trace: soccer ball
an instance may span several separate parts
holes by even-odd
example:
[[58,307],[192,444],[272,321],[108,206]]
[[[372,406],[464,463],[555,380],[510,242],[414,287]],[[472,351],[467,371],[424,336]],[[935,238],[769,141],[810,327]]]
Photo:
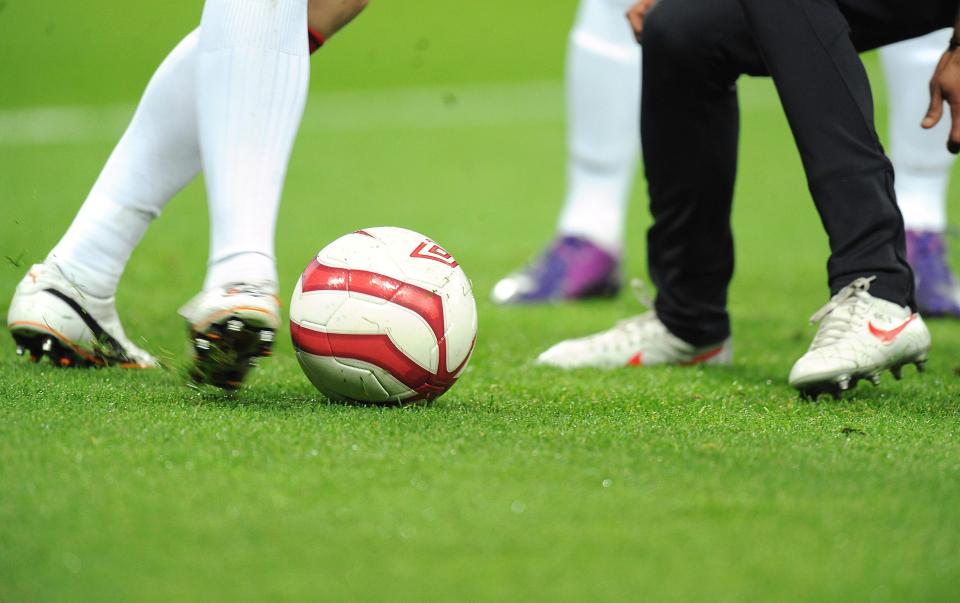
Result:
[[456,260],[446,250],[427,237],[403,228],[381,227],[359,230],[341,237],[321,250],[303,273],[296,286],[290,306],[291,337],[301,366],[312,383],[330,399],[381,404],[403,404],[436,399],[451,387],[464,370],[473,351],[477,332],[477,314],[471,284]]

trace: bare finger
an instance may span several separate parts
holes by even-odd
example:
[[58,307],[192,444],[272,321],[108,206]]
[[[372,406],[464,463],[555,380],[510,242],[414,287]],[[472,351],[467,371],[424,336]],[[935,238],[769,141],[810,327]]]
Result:
[[926,114],[921,122],[921,126],[926,129],[933,128],[941,119],[943,111],[943,97],[939,86],[935,82],[931,82],[930,89],[931,100]]
[[641,37],[643,25],[643,19],[642,14],[640,14],[636,7],[632,7],[626,14],[627,19],[633,31],[635,39],[639,44],[641,41]]
[[951,153],[956,154],[960,151],[960,100],[951,100],[950,104],[951,122],[951,129],[947,146],[948,149]]

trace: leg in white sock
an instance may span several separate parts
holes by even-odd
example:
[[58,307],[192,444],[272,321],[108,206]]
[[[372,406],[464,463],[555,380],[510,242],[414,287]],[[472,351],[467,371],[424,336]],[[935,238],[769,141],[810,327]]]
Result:
[[69,279],[88,294],[98,297],[112,297],[130,255],[151,222],[174,195],[195,177],[200,168],[195,102],[196,63],[198,35],[196,31],[186,37],[168,56],[155,73],[147,87],[131,123],[110,157],[80,211],[64,236],[47,258],[57,265]]
[[559,222],[561,234],[582,236],[618,255],[623,245],[626,205],[637,166],[639,137],[640,51],[624,15],[631,2],[627,0],[582,0],[570,40],[567,63],[568,129],[568,191]]
[[895,170],[895,188],[906,228],[907,257],[914,271],[916,282],[916,300],[919,311],[926,316],[960,316],[960,299],[955,278],[948,266],[944,233],[947,225],[946,206],[946,193],[953,156],[946,151],[943,143],[949,131],[949,120],[943,120],[934,130],[923,130],[918,123],[926,111],[929,99],[925,92],[929,78],[951,36],[951,30],[943,30],[881,49],[881,55],[887,82],[890,106],[889,117],[891,156]]
[[308,44],[304,33],[307,27],[307,0],[207,0],[203,13],[197,75],[200,145],[208,192],[211,227],[210,256],[205,289],[243,282],[268,282],[275,288],[277,280],[274,251],[275,225],[286,168],[304,108],[309,77]]
[[926,111],[929,100],[926,91],[930,76],[951,36],[951,30],[944,30],[886,47],[880,50],[887,83],[889,99],[890,154],[895,168],[898,203],[908,230],[943,232],[946,227],[946,192],[953,156],[946,151],[943,143],[949,131],[949,120],[943,120],[934,130],[923,130],[918,124]]
[[557,225],[558,237],[541,255],[524,267],[499,280],[491,294],[493,301],[500,304],[537,303],[612,295],[620,288],[619,262],[623,245],[627,201],[636,170],[639,144],[640,50],[624,16],[632,0],[582,0],[569,40],[566,75],[568,144],[567,192]]

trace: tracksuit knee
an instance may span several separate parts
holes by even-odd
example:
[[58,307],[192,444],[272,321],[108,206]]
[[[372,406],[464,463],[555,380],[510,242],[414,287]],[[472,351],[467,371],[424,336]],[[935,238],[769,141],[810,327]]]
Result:
[[[705,32],[704,25],[710,25],[699,18],[698,12],[686,9],[683,2],[661,2],[652,9],[645,19],[642,36],[642,45],[646,56],[650,58],[663,58],[674,61],[680,58],[696,56],[702,47]],[[681,5],[678,9],[674,5]]]

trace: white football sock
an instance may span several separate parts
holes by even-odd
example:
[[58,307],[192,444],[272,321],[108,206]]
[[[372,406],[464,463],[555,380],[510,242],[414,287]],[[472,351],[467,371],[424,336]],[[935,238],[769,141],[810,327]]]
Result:
[[930,77],[952,34],[952,30],[942,30],[922,37],[882,48],[880,52],[885,72],[889,99],[890,154],[895,170],[895,186],[899,205],[907,229],[943,232],[947,227],[946,206],[946,193],[953,156],[944,148],[949,131],[949,113],[933,130],[923,130],[919,124],[928,107],[929,99],[927,92]]
[[59,266],[66,276],[88,294],[98,297],[112,297],[130,256],[151,222],[174,195],[194,178],[201,166],[197,141],[195,101],[196,62],[198,35],[196,31],[186,37],[168,56],[154,74],[126,131],[112,153],[90,193],[65,235],[46,258]]
[[558,228],[561,234],[583,236],[617,254],[623,246],[626,206],[636,171],[639,141],[640,51],[624,15],[632,2],[628,0],[582,0],[569,43],[566,78],[568,110],[568,189]]
[[309,77],[307,30],[307,0],[206,0],[201,25],[198,82],[198,105],[200,144],[207,187],[211,227],[210,255],[205,289],[241,282],[277,282],[274,249],[275,225],[287,164],[304,109]]

